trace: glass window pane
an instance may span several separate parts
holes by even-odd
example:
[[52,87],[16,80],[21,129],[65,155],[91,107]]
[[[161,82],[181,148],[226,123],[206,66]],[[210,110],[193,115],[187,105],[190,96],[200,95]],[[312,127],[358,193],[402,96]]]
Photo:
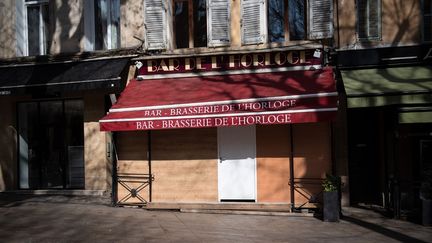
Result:
[[268,5],[268,29],[269,41],[272,42],[283,42],[285,39],[285,20],[284,22],[285,13],[284,0],[269,0]]
[[95,42],[94,49],[97,50],[101,50],[106,49],[107,45],[107,43],[105,43],[105,36],[107,32],[108,13],[107,6],[107,1],[105,0],[98,0],[96,1],[95,2],[95,8],[94,6],[95,12]]
[[19,141],[19,188],[22,189],[38,188],[40,179],[39,174],[39,169],[37,157],[38,143],[37,144],[38,130],[36,129],[38,126],[38,108],[37,103],[19,103],[18,106],[18,119]]
[[37,4],[37,6],[28,6],[27,9],[27,20],[28,40],[28,54],[31,56],[40,54],[40,8]]
[[111,1],[110,2],[111,6],[110,7],[110,13],[111,17],[110,18],[111,22],[110,24],[111,34],[110,38],[111,42],[109,47],[107,48],[112,49],[119,48],[120,46],[120,1],[118,0],[113,0]]
[[65,117],[65,137],[67,157],[67,166],[66,171],[67,180],[66,188],[84,188],[85,181],[84,172],[84,130],[83,126],[84,122],[83,117],[83,104],[82,100],[67,100],[64,105],[66,110],[64,111]]
[[424,14],[428,15],[431,14],[432,14],[431,10],[432,4],[431,5],[431,0],[423,0],[423,10]]
[[305,4],[304,0],[288,0],[288,8],[289,24],[290,40],[304,40],[306,35],[305,22]]
[[194,12],[194,47],[206,47],[207,45],[207,27],[206,0],[195,0],[197,1],[193,1],[194,5],[194,9],[193,14]]
[[49,18],[48,5],[46,4],[43,5],[41,5],[42,14],[43,26],[42,25],[43,31],[43,49],[41,54],[48,54],[50,38],[49,40]]
[[424,16],[424,31],[423,36],[424,34],[424,40],[427,41],[431,41],[432,39],[432,21],[432,17],[430,16]]
[[175,10],[174,15],[175,27],[175,31],[176,47],[179,48],[188,48],[189,46],[189,31],[188,10],[188,3],[186,2],[175,2]]

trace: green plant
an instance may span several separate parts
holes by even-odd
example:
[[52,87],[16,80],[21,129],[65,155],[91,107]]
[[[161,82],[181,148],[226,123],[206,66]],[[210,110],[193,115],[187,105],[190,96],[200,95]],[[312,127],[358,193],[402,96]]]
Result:
[[341,180],[340,176],[334,175],[326,174],[326,178],[324,180],[322,185],[325,192],[339,191],[341,184]]

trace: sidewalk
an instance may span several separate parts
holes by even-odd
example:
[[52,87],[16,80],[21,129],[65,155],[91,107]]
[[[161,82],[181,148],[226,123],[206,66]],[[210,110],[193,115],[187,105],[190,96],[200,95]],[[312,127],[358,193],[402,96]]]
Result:
[[328,223],[312,217],[270,216],[219,214],[183,213],[176,211],[152,211],[136,208],[125,208],[111,207],[108,197],[70,196],[49,196],[13,195],[0,193],[0,242],[7,242],[351,242],[432,242],[432,228],[413,224],[409,222],[390,219],[383,217],[379,214],[367,210],[354,208],[344,208],[344,219],[339,223]]

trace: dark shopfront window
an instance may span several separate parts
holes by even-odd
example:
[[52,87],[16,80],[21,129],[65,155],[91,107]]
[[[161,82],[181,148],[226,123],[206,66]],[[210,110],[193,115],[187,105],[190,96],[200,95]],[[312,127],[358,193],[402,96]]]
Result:
[[54,101],[49,101],[29,102],[19,103],[17,109],[18,114],[19,146],[19,188],[24,189],[47,189],[84,188],[84,153],[83,116],[83,102],[80,100],[56,100]]

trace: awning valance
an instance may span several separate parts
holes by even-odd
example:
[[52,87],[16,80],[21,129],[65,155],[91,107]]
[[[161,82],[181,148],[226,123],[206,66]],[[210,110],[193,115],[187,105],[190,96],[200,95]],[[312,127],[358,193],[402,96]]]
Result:
[[380,69],[375,68],[371,69],[343,70],[341,73],[347,97],[348,108],[373,107],[392,105],[411,104],[419,104],[432,103],[432,67],[426,66],[411,66],[407,67],[396,67]]
[[245,125],[260,124],[276,124],[327,121],[333,118],[337,110],[337,94],[332,69],[328,68],[322,70],[230,75],[144,80],[132,80],[122,93],[117,103],[113,105],[108,114],[100,120],[101,130],[108,131],[190,128]]
[[120,91],[121,87],[121,74],[128,62],[130,58],[111,58],[107,59],[65,62],[59,63],[31,64],[6,66],[0,66],[0,96],[5,95],[38,94],[47,94],[60,92],[81,91],[85,90],[104,89],[115,91]]

